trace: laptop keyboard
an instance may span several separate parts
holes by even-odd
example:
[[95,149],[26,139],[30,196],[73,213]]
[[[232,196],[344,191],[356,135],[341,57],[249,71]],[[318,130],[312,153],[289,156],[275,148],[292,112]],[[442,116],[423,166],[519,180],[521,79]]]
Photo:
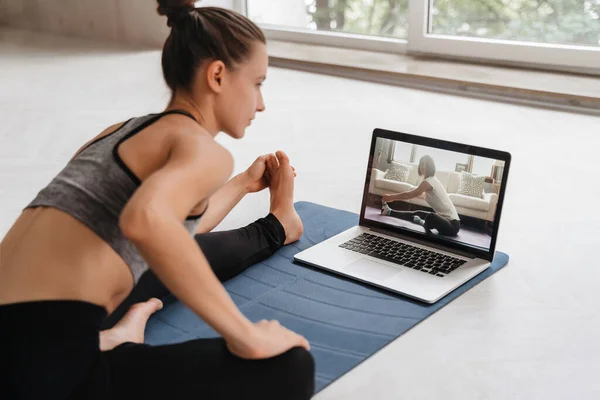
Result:
[[366,233],[364,233],[357,237],[339,245],[342,248],[364,254],[398,264],[442,278],[453,271],[457,268],[466,263],[466,261],[439,253],[434,252],[418,247],[395,241],[382,237]]

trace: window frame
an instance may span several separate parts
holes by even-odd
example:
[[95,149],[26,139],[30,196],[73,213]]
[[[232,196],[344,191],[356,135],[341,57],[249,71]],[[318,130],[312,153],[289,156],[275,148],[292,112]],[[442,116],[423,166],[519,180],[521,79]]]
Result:
[[[326,31],[314,31],[306,29],[296,28],[262,23],[258,24],[265,33],[267,39],[318,45],[381,52],[389,53],[406,54],[408,47],[407,40],[395,38],[373,36],[349,33]],[[248,15],[248,0],[234,0],[236,10],[244,15]]]
[[[433,34],[429,33],[431,21],[429,17],[431,0],[408,0],[408,40],[337,32],[313,31],[269,24],[259,24],[264,31],[268,39],[380,52],[396,54],[424,54],[447,58],[463,59],[510,65],[540,67],[544,69],[569,71],[600,75],[600,47],[568,45],[502,40]],[[248,0],[233,0],[235,9],[244,15],[248,15]]]
[[490,39],[435,34],[429,33],[431,26],[430,5],[433,0],[409,0],[409,21],[419,21],[419,24],[409,24],[408,30],[409,34],[408,49],[410,53],[439,55],[488,61],[515,63],[522,65],[545,66],[554,69],[577,71],[600,74],[600,46],[596,47],[558,44]]

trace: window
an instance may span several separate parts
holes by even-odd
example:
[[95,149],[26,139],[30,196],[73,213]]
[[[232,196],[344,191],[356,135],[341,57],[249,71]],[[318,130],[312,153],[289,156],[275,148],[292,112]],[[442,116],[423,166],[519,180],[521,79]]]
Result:
[[399,161],[407,163],[413,162],[411,160],[411,156],[413,148],[413,145],[409,143],[397,141],[394,141],[394,154],[393,159]]
[[600,46],[600,0],[556,0],[552,1],[536,0],[476,0],[466,1],[444,0],[432,0],[430,12],[431,26],[429,32],[435,34],[530,42],[593,46]]
[[419,163],[420,157],[427,155],[431,156],[434,160],[437,171],[456,171],[456,164],[461,164],[468,165],[470,156],[467,154],[433,148],[422,146],[416,146],[415,157],[415,163]]
[[314,31],[341,32],[345,33],[406,39],[407,35],[408,0],[247,0],[247,14],[254,21],[263,24],[278,25]]
[[467,58],[546,66],[556,69],[565,69],[600,74],[600,0],[234,0],[251,19],[260,24],[271,39],[299,41],[343,47],[350,47],[389,52],[444,55],[454,58]]
[[473,159],[472,170],[471,172],[476,175],[491,177],[492,168],[496,160],[488,158],[481,157],[475,156]]
[[409,33],[408,46],[409,50],[417,53],[430,53],[487,60],[550,66],[560,69],[576,70],[600,74],[600,0],[427,0],[410,0]]

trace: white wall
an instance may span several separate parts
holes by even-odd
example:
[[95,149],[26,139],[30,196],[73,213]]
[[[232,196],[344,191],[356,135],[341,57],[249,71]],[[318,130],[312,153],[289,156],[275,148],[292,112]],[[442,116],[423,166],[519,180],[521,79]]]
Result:
[[239,0],[203,0],[198,2],[197,1],[197,6],[216,6],[220,7],[229,8],[231,9],[235,7],[238,2],[239,4]]
[[[157,2],[150,0],[0,0],[0,25],[36,31],[48,32],[60,35],[73,36],[141,45],[162,46],[169,31],[166,25],[166,18],[159,16],[156,12]],[[236,0],[208,0],[197,3],[200,5],[233,8]]]

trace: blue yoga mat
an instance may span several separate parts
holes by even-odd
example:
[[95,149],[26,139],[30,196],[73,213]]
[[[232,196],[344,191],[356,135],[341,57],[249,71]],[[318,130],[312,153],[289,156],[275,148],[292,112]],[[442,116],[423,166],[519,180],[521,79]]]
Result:
[[[320,390],[356,366],[386,345],[507,264],[509,258],[506,254],[497,252],[491,267],[434,304],[428,305],[292,261],[295,254],[358,224],[358,215],[351,213],[307,202],[299,202],[294,205],[304,224],[304,234],[299,241],[283,248],[267,260],[251,267],[241,274],[226,282],[225,286],[236,304],[249,319],[256,322],[262,319],[276,319],[285,326],[305,336],[311,344],[311,352],[316,362],[316,391]],[[146,329],[146,343],[156,345],[182,342],[190,339],[215,337],[220,336],[178,301],[168,305],[151,318]]]

